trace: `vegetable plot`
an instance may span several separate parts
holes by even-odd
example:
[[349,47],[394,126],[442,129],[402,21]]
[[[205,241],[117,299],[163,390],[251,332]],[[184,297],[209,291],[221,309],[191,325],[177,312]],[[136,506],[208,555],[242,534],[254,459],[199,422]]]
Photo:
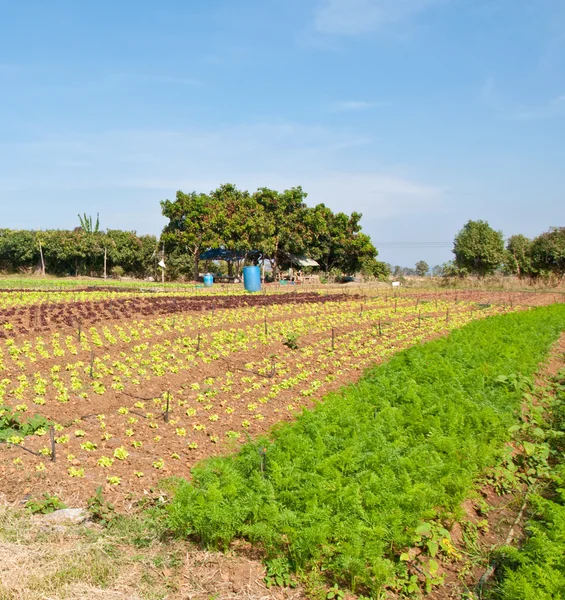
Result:
[[[432,555],[454,552],[446,536],[431,520],[456,509],[472,486],[475,477],[502,453],[521,398],[521,388],[505,382],[532,374],[565,325],[565,305],[555,305],[516,314],[509,314],[473,323],[443,339],[403,351],[368,373],[360,382],[326,398],[323,404],[276,430],[272,438],[246,444],[236,456],[210,459],[192,470],[192,482],[180,484],[170,512],[171,526],[179,533],[193,537],[209,547],[226,547],[235,537],[244,537],[259,545],[279,571],[314,569],[338,588],[346,586],[359,593],[378,595],[385,586],[402,593],[419,586],[408,575],[406,549],[419,545]],[[439,582],[436,563],[431,557],[422,569],[430,586]]]
[[[96,291],[96,301],[81,300],[56,303],[49,309],[58,315],[55,327],[48,318],[44,329],[3,316],[6,339],[0,341],[0,405],[23,422],[38,414],[54,427],[39,427],[0,449],[2,475],[0,489],[14,499],[31,487],[38,492],[53,492],[53,488],[87,498],[102,484],[116,501],[128,495],[139,496],[165,476],[187,476],[192,465],[206,456],[229,453],[249,438],[266,432],[277,422],[290,420],[328,392],[359,378],[363,368],[388,358],[397,351],[456,329],[472,320],[521,308],[464,301],[388,297],[322,296],[318,294],[186,297],[181,295],[139,299]],[[34,294],[19,296],[26,309],[41,309]]]

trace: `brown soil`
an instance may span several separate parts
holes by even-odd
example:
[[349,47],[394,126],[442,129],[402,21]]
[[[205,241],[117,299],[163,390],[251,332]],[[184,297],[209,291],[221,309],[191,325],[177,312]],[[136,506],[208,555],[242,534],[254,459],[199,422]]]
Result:
[[[208,361],[214,333],[228,329],[230,325],[214,323],[232,312],[234,302],[242,319],[234,330],[245,331],[259,339],[254,326],[262,330],[261,315],[238,304],[246,296],[222,298],[231,308],[214,308],[216,320],[198,312],[181,311],[183,298],[143,298],[143,302],[156,304],[146,311],[155,314],[177,309],[176,315],[195,315],[197,325],[178,330],[158,330],[149,341],[149,348],[138,356],[148,358],[152,347],[173,348],[180,338],[190,340],[192,355],[202,330],[202,353],[188,365],[176,349],[167,363],[172,368],[157,376],[151,373],[136,386],[124,377],[124,389],[112,389],[113,377],[123,375],[114,365],[131,355],[138,340],[122,341],[96,349],[95,375],[103,367],[109,371],[97,380],[106,386],[102,396],[90,391],[85,399],[71,393],[68,402],[59,402],[52,387],[45,396],[45,406],[33,405],[33,373],[41,373],[47,381],[54,366],[61,366],[60,380],[71,390],[71,372],[80,374],[83,386],[91,385],[88,373],[90,350],[78,347],[76,356],[24,359],[11,363],[6,356],[3,375],[14,381],[24,372],[30,381],[24,397],[30,414],[36,412],[65,427],[56,436],[68,436],[68,442],[55,444],[56,462],[48,456],[35,456],[16,446],[0,446],[0,489],[13,501],[30,494],[55,493],[74,505],[82,505],[100,484],[105,487],[105,494],[125,512],[163,477],[189,477],[191,467],[202,458],[234,451],[248,434],[253,438],[268,433],[276,423],[290,421],[305,407],[312,407],[322,396],[358,379],[364,368],[388,358],[393,352],[449,332],[449,320],[467,320],[503,310],[499,307],[481,310],[461,300],[444,311],[441,304],[389,297],[367,298],[303,294],[252,297],[259,303],[323,306],[325,313],[313,308],[313,315],[333,315],[337,326],[323,325],[320,330],[300,335],[298,351],[285,346],[280,332],[290,319],[309,315],[307,308],[299,315],[269,313],[268,338],[262,343],[251,343]],[[35,453],[50,446],[47,436],[28,436],[23,446]],[[115,449],[124,447],[129,455],[124,461],[114,457]],[[64,315],[79,308],[64,303],[56,309]],[[13,407],[21,403],[11,392],[6,403]],[[81,447],[86,441],[97,445],[93,452]],[[104,456],[114,463],[105,467],[97,463]],[[120,485],[109,485],[107,477],[119,477]],[[20,335],[15,338],[20,345],[33,336]],[[73,371],[65,370],[78,361],[85,366]],[[71,471],[84,470],[84,477],[70,477]],[[117,319],[108,324],[123,325],[128,319]],[[306,374],[303,380],[291,382],[300,372]],[[197,299],[209,308],[210,297]],[[168,422],[165,418],[167,395],[169,399]],[[120,305],[130,310],[127,299]],[[275,398],[268,396],[278,386]],[[330,351],[334,337],[335,351]]]

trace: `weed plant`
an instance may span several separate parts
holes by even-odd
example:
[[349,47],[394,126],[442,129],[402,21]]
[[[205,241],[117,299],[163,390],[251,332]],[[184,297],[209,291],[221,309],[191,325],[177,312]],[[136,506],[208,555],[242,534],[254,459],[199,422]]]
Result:
[[246,444],[236,456],[210,459],[193,469],[191,482],[180,483],[170,509],[170,524],[177,533],[196,539],[209,548],[226,548],[235,537],[246,538],[263,548],[267,561],[284,556],[293,571],[313,569],[324,573],[329,583],[376,595],[403,568],[398,557],[412,543],[418,525],[459,507],[480,471],[493,464],[502,453],[522,395],[519,386],[505,385],[504,377],[532,375],[565,324],[565,305],[555,305],[520,313],[509,314],[469,324],[447,337],[397,354],[387,363],[373,369],[357,384],[329,396],[312,411],[305,411],[295,423],[279,426],[270,438]]

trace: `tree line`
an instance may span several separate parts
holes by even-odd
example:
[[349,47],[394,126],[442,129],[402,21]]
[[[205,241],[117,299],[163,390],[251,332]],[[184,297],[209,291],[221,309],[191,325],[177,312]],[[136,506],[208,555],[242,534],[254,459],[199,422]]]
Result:
[[157,244],[156,236],[148,235],[139,236],[134,232],[115,230],[99,231],[99,227],[81,219],[82,226],[71,230],[55,230],[39,231],[0,229],[0,272],[41,271],[55,275],[85,275],[102,276],[106,265],[106,273],[119,275],[126,274],[139,277],[143,277],[155,271],[155,259]]
[[486,221],[475,221],[469,220],[455,237],[453,252],[455,256],[454,261],[443,266],[443,275],[464,277],[470,275],[482,277],[498,272],[517,276],[521,278],[562,280],[565,275],[565,227],[553,227],[531,240],[522,234],[513,235],[504,243],[503,232],[494,230]]
[[454,260],[430,268],[427,262],[421,260],[417,262],[414,268],[387,265],[393,277],[416,276],[422,277],[430,274],[434,277],[458,277],[477,276],[481,278],[495,273],[517,276],[522,279],[536,280],[541,279],[561,281],[565,276],[565,227],[553,227],[531,240],[522,234],[514,235],[507,239],[505,244],[503,233],[495,230],[484,220],[473,221],[469,220],[455,237],[453,246]]
[[317,261],[325,273],[350,274],[361,272],[366,276],[387,277],[388,270],[385,264],[377,260],[377,251],[369,236],[361,231],[361,213],[353,212],[349,215],[341,212],[335,213],[324,204],[308,207],[305,202],[307,194],[299,186],[281,192],[262,187],[253,193],[238,189],[234,184],[224,184],[207,194],[203,193],[177,191],[175,200],[161,201],[162,215],[169,219],[160,239],[165,245],[168,266],[194,278],[198,271],[200,254],[210,248],[220,248],[249,255],[249,260],[257,260],[252,251],[269,260],[274,269],[286,263],[289,255],[305,255]]

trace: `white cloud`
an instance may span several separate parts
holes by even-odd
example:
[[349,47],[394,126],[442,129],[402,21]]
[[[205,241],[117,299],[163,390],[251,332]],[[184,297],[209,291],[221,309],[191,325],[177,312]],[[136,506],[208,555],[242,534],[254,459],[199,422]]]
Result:
[[112,76],[112,79],[137,82],[144,84],[165,84],[194,86],[199,87],[203,85],[201,81],[197,79],[189,77],[179,76],[155,75],[145,74],[123,73],[118,73]]
[[[0,196],[20,198],[22,202],[35,197],[41,189],[42,205],[33,216],[44,226],[61,227],[65,216],[80,210],[103,213],[106,225],[157,233],[161,224],[159,200],[173,197],[177,189],[208,192],[226,181],[251,191],[263,186],[281,189],[301,185],[308,194],[308,204],[325,203],[334,210],[362,212],[368,221],[396,215],[435,212],[444,192],[439,187],[414,181],[408,177],[391,173],[382,168],[354,168],[356,155],[361,156],[360,149],[372,142],[370,138],[346,131],[283,122],[279,123],[258,123],[216,130],[191,129],[182,131],[132,130],[107,131],[99,134],[60,134],[32,142],[0,143],[0,162],[4,167],[0,179]],[[19,213],[4,214],[4,225],[10,227]]]
[[443,3],[449,0],[325,0],[324,4],[319,8],[315,18],[315,26],[318,31],[328,33],[352,35],[365,33],[376,29],[386,24],[404,19],[410,15],[424,10],[432,6]]
[[544,119],[565,116],[565,95],[560,95],[542,106],[530,108],[520,107],[513,115],[516,120],[526,121],[531,120]]
[[360,111],[382,106],[386,103],[381,103],[362,101],[342,101],[333,104],[331,110],[334,112]]

